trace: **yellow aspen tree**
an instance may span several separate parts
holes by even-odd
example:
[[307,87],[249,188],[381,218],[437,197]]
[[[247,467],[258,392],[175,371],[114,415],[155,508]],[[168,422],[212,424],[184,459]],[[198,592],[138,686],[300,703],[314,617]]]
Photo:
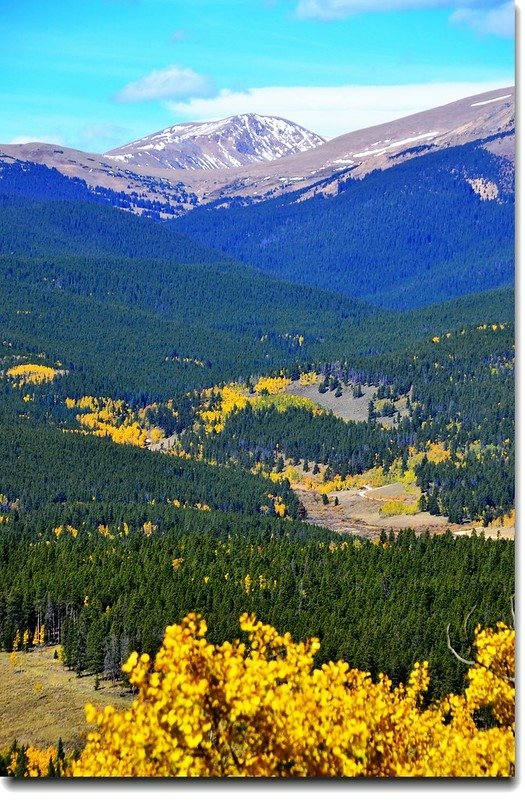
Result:
[[[493,630],[476,630],[474,646],[476,656],[468,676],[468,690],[428,705],[423,701],[430,681],[427,662],[414,664],[406,684],[395,686],[385,674],[374,681],[369,673],[352,668],[343,661],[329,662],[314,670],[313,660],[320,643],[315,639],[296,644],[288,632],[282,635],[250,614],[241,615],[241,630],[247,635],[248,643],[237,641],[214,645],[206,640],[206,622],[197,614],[189,614],[180,624],[167,627],[163,644],[154,660],[147,654],[132,653],[123,668],[138,695],[127,711],[86,706],[86,720],[95,727],[80,758],[71,765],[70,774],[77,777],[234,777],[508,777],[514,774],[514,631],[501,623]],[[487,728],[479,727],[476,717],[483,708],[493,708],[497,724]]]

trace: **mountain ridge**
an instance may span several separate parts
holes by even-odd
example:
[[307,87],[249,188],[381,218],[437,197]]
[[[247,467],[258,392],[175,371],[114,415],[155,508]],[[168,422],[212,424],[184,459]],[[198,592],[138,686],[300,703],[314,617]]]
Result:
[[98,187],[126,194],[130,199],[130,210],[144,214],[144,208],[133,199],[133,194],[166,207],[160,218],[181,216],[194,207],[221,200],[229,203],[232,198],[245,198],[247,202],[256,202],[296,191],[303,191],[305,198],[314,194],[337,194],[340,180],[350,177],[360,178],[376,169],[386,170],[423,152],[431,152],[481,139],[487,139],[483,146],[488,150],[512,163],[514,159],[514,87],[503,87],[396,120],[343,135],[302,153],[280,157],[272,162],[254,163],[240,167],[208,169],[176,169],[155,167],[145,164],[138,169],[108,157],[51,144],[0,145],[0,162],[32,162],[55,168],[67,176],[81,178],[94,189]]

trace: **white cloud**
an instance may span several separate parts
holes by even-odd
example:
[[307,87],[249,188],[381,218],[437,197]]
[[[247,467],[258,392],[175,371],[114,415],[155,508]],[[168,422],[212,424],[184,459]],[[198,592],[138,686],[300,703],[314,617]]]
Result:
[[142,78],[126,85],[115,97],[118,102],[129,103],[177,98],[202,96],[208,94],[211,89],[211,83],[207,78],[188,68],[173,65],[160,70],[154,70]]
[[33,143],[44,143],[55,144],[64,146],[63,138],[54,134],[39,134],[37,135],[20,135],[13,138],[9,143],[13,145]]
[[452,10],[451,20],[468,25],[479,33],[500,36],[512,36],[514,31],[514,3],[503,0],[298,0],[297,15],[301,18],[309,18],[327,21],[344,19],[354,14],[376,12],[413,10],[436,8],[443,8]]
[[473,29],[478,33],[484,35],[494,35],[502,37],[513,37],[515,32],[515,7],[514,2],[510,1],[491,9],[484,10],[469,8],[458,8],[451,16],[451,21],[460,24],[465,24]]
[[223,90],[213,98],[195,98],[182,102],[169,102],[165,105],[182,121],[214,120],[242,113],[254,113],[283,117],[293,121],[327,138],[385,122],[473,95],[511,85],[513,78],[496,82],[419,84],[387,86],[293,87],[269,87],[249,89],[243,92]]
[[325,20],[341,19],[355,14],[380,11],[391,11],[444,6],[450,6],[452,0],[299,0],[297,7],[297,14],[303,18],[314,18]]

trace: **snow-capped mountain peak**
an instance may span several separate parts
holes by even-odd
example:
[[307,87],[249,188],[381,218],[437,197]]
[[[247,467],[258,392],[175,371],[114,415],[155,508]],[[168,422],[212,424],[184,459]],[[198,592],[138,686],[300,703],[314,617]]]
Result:
[[325,143],[323,138],[292,122],[281,118],[248,113],[230,117],[217,121],[180,123],[108,152],[106,156],[131,166],[183,169],[210,169],[237,167],[258,162],[271,161],[311,149]]

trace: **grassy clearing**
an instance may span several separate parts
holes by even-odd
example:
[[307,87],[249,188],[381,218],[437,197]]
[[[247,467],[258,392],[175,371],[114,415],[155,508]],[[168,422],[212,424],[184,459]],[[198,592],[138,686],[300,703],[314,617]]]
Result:
[[57,743],[60,736],[66,749],[82,746],[85,734],[91,728],[85,723],[84,705],[89,702],[101,707],[111,705],[121,708],[128,706],[133,698],[130,693],[120,697],[122,688],[101,680],[99,691],[94,690],[94,676],[77,678],[74,673],[65,669],[60,661],[53,658],[54,648],[49,647],[41,650],[25,653],[17,653],[18,665],[13,667],[8,653],[0,652],[0,749],[11,745],[15,738],[22,744],[30,744],[43,748]]

